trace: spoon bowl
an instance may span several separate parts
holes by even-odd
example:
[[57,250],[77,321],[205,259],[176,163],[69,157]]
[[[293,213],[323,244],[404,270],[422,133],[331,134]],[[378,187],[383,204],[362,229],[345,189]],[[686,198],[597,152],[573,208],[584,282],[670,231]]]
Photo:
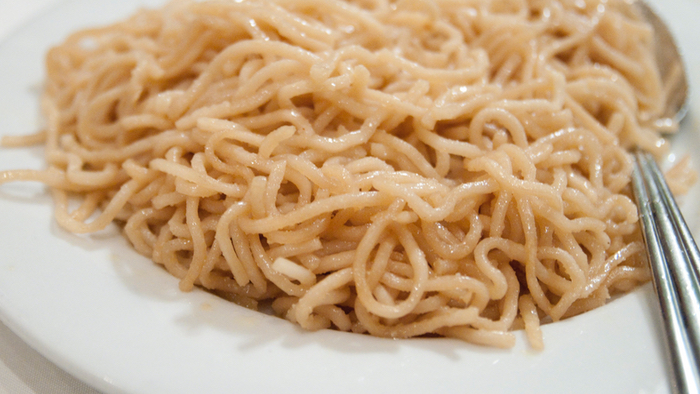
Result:
[[655,126],[661,130],[671,129],[684,118],[688,110],[688,82],[682,57],[674,38],[667,25],[645,1],[637,0],[634,4],[647,22],[651,24],[654,30],[655,46],[655,59],[658,65],[666,96],[666,103],[665,110]]

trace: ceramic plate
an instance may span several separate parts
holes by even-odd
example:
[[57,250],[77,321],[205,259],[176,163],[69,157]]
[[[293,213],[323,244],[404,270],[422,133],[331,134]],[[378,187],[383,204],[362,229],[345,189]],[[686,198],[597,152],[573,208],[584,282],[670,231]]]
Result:
[[[44,186],[30,183],[13,183],[0,186],[0,319],[35,349],[73,375],[106,393],[330,392],[339,393],[378,392],[424,393],[440,391],[486,393],[518,392],[553,393],[669,393],[657,308],[649,284],[590,313],[544,327],[545,351],[532,351],[521,333],[516,347],[508,350],[485,348],[447,339],[390,340],[330,331],[305,332],[286,321],[241,308],[202,291],[180,293],[175,279],[147,259],[135,253],[114,227],[94,235],[80,236],[64,232],[53,221],[51,200]],[[43,56],[48,47],[78,28],[110,22],[128,15],[140,6],[155,6],[160,1],[73,0],[49,9],[0,45],[0,134],[28,134],[40,128],[38,95],[43,76]],[[700,86],[700,31],[696,20],[700,12],[700,2],[692,0],[654,1],[667,21],[682,45],[693,86]],[[674,142],[674,157],[700,149],[698,96],[696,89],[683,133]],[[42,148],[0,150],[0,170],[18,168],[42,168]],[[690,224],[698,224],[697,189],[682,204]]]

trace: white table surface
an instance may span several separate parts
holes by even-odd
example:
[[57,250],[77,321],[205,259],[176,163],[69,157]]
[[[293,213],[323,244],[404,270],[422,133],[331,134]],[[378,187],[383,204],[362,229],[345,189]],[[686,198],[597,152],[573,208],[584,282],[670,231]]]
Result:
[[[97,394],[98,392],[70,375],[38,353],[0,322],[0,394]],[[0,41],[4,40],[16,30],[38,13],[42,12],[61,0],[0,0]]]

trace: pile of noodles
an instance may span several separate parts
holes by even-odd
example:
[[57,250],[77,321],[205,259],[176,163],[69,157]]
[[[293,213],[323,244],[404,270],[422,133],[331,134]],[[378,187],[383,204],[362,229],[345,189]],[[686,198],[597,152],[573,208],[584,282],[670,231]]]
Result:
[[[57,222],[71,232],[88,234],[117,221],[135,249],[178,277],[183,292],[199,286],[247,307],[265,307],[309,330],[328,328],[393,338],[439,335],[500,347],[513,346],[513,330],[525,329],[533,346],[542,347],[540,324],[590,310],[650,279],[636,209],[630,193],[631,149],[639,146],[660,155],[665,145],[652,126],[665,104],[664,94],[653,56],[653,33],[628,3],[614,0],[224,0],[220,1],[176,1],[156,10],[141,10],[122,23],[78,32],[48,52],[44,107],[48,127],[35,138],[46,144],[47,170],[14,170],[0,174],[0,181],[33,180],[47,183],[53,192]],[[27,138],[5,144],[31,142]]]

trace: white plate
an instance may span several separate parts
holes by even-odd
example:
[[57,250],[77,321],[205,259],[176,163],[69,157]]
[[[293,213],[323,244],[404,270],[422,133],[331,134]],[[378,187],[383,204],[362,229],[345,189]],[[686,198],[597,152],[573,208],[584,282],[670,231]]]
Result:
[[[133,251],[114,228],[89,236],[76,236],[59,229],[52,218],[52,203],[44,187],[35,184],[18,183],[0,186],[0,319],[29,344],[70,373],[98,389],[110,393],[319,392],[323,390],[337,393],[382,392],[427,393],[441,390],[485,393],[516,392],[565,393],[669,393],[664,355],[653,293],[648,285],[597,310],[544,328],[546,349],[540,353],[531,351],[521,334],[514,350],[494,350],[445,339],[389,340],[329,331],[308,333],[283,320],[256,313],[221,300],[202,291],[180,293],[175,279]],[[40,120],[36,94],[42,79],[42,57],[48,47],[76,28],[108,22],[125,16],[141,5],[160,1],[76,0],[61,4],[42,15],[0,45],[0,134],[25,134],[37,130]],[[700,13],[700,2],[693,0],[665,0],[662,10],[684,49],[693,86],[700,86],[700,31],[695,20]],[[0,170],[15,168],[43,168],[40,147],[27,150],[0,150]],[[676,152],[700,150],[698,134],[698,97],[695,93],[685,131],[674,144]],[[689,223],[699,223],[697,205],[684,204]],[[697,201],[697,189],[685,201]]]

